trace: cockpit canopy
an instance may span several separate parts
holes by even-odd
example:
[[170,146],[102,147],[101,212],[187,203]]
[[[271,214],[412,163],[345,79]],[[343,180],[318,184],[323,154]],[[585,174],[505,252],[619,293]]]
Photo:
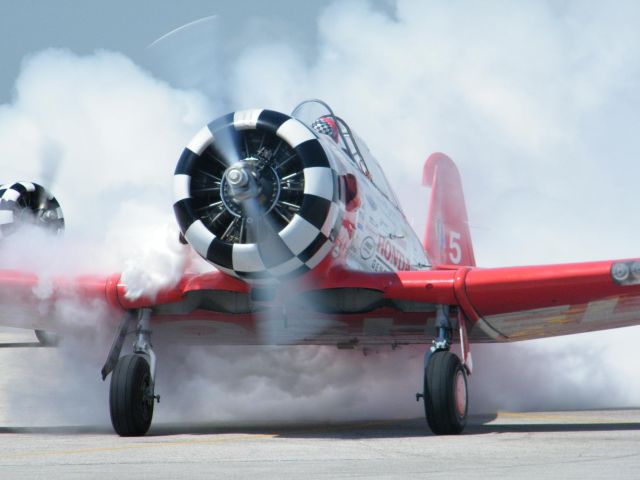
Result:
[[376,159],[371,154],[365,143],[359,138],[342,118],[335,115],[330,106],[322,100],[316,99],[310,99],[302,102],[293,109],[291,116],[301,121],[318,134],[325,134],[332,138],[342,150],[354,163],[359,169],[377,188],[380,192],[399,208],[397,199]]

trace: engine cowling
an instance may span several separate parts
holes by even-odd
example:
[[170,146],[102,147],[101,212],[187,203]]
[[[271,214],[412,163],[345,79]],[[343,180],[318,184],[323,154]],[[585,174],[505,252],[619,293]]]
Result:
[[183,236],[200,255],[222,271],[250,281],[281,280],[299,276],[316,267],[331,250],[344,210],[340,196],[338,177],[322,145],[312,130],[295,118],[270,110],[246,110],[228,114],[215,120],[198,132],[183,152],[176,167],[174,179],[174,211]]
[[18,182],[11,184],[0,185],[0,238],[6,237],[16,232],[22,225],[33,225],[48,230],[56,234],[64,231],[64,217],[60,205],[53,195],[40,185],[32,182]]

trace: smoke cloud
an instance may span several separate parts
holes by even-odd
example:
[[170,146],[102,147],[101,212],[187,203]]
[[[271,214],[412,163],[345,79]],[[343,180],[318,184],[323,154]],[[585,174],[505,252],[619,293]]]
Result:
[[[0,107],[0,153],[3,181],[22,179],[47,182],[64,208],[67,224],[66,245],[45,253],[26,252],[1,262],[37,267],[51,259],[55,271],[125,271],[134,286],[131,295],[172,282],[189,261],[184,249],[172,242],[171,175],[181,149],[202,125],[227,109],[262,107],[289,112],[299,98],[322,97],[364,138],[381,162],[417,232],[423,232],[427,197],[418,182],[423,160],[433,151],[445,151],[458,163],[463,179],[478,263],[483,266],[547,263],[637,256],[636,239],[640,229],[634,210],[640,138],[636,135],[640,100],[634,80],[640,68],[638,20],[640,7],[632,2],[619,3],[614,10],[604,2],[520,3],[417,2],[398,0],[390,11],[382,11],[363,1],[330,3],[319,18],[315,55],[282,41],[245,46],[232,61],[222,53],[220,43],[190,43],[206,71],[195,71],[186,85],[176,77],[168,85],[120,54],[103,51],[83,58],[62,50],[44,51],[25,60],[13,103]],[[423,347],[368,355],[325,348],[226,348],[212,349],[165,349],[159,355],[159,393],[164,396],[155,420],[264,421],[396,418],[423,414],[412,395],[420,389]],[[640,390],[629,384],[640,372],[635,346],[640,338],[639,328],[508,345],[474,346],[475,372],[471,379],[471,400],[474,411],[631,406],[640,404]],[[109,333],[69,343],[61,350],[11,354],[12,373],[1,388],[6,422],[107,422],[107,388],[97,377],[110,342]],[[68,313],[80,322],[100,322],[86,311]],[[226,78],[211,78],[216,90],[204,85],[217,70]]]

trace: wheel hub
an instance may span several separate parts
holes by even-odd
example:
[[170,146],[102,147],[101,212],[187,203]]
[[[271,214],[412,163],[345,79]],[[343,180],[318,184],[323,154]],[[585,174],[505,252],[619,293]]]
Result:
[[457,414],[461,418],[466,415],[467,403],[467,386],[464,374],[461,370],[457,370],[454,383],[455,393],[455,406]]

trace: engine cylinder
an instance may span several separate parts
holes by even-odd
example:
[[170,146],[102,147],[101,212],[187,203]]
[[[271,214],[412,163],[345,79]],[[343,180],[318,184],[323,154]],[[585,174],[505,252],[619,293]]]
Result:
[[181,155],[174,176],[174,211],[183,236],[200,255],[222,271],[250,281],[283,280],[301,275],[318,265],[330,251],[344,211],[338,184],[338,177],[324,149],[312,130],[295,118],[270,110],[248,110],[231,113],[213,121],[196,134]]

